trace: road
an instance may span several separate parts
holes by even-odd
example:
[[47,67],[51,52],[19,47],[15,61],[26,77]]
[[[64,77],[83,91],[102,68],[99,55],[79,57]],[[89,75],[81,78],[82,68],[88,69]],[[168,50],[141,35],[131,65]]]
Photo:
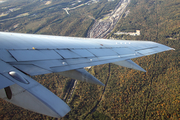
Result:
[[[90,31],[89,29],[88,36],[86,37],[95,38],[101,38],[106,37],[108,33],[112,31],[119,20],[124,13],[128,4],[130,3],[130,0],[121,0],[114,10],[110,15],[104,16],[106,17],[98,21],[97,20]],[[85,120],[88,115],[94,113],[97,108],[97,107],[102,100],[103,97],[106,89],[107,84],[110,78],[111,72],[110,67],[111,69],[111,65],[109,62],[109,74],[106,81],[105,86],[103,90],[103,92],[100,99],[96,104],[84,118]]]
[[104,90],[103,88],[103,92],[100,99],[96,104],[90,111],[87,115],[86,113],[86,116],[84,118],[85,120],[88,115],[93,113],[94,111],[95,113],[95,109],[96,110],[99,103],[101,102],[104,95],[104,93],[106,89],[107,84],[109,80],[111,73],[110,75],[111,70],[110,72],[111,64],[109,62],[109,68],[108,73],[109,71],[108,75],[105,85]]
[[128,4],[130,3],[130,0],[121,0],[112,13],[107,15],[102,19],[101,19],[98,21],[96,21],[92,28],[88,31],[87,37],[90,38],[103,38],[107,36],[107,34],[111,32],[114,28],[117,23],[124,13]]
[[0,22],[10,20],[22,17],[29,16],[29,13],[24,13],[19,15],[18,15],[15,17],[5,19],[1,20],[0,21]]

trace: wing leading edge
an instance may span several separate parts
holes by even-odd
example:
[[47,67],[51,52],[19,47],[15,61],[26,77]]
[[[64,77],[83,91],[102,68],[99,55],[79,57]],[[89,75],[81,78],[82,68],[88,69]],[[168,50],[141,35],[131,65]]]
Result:
[[116,40],[94,39],[89,39],[70,37],[39,35],[0,32],[0,66],[1,64],[0,73],[0,97],[14,104],[22,107],[36,112],[54,117],[62,117],[67,114],[70,110],[67,104],[62,101],[62,100],[31,78],[26,75],[27,74],[32,76],[50,73],[58,72],[62,75],[83,81],[100,85],[105,85],[97,79],[82,68],[89,66],[93,66],[102,64],[111,63],[122,66],[138,70],[145,72],[146,71],[131,60],[131,59],[144,56],[153,54],[174,49],[158,43],[146,41],[136,41]]

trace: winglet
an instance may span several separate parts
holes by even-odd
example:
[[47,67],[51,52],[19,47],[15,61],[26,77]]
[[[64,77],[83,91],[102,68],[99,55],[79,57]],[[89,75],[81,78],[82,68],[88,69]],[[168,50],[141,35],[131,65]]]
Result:
[[146,70],[145,70],[141,67],[135,63],[131,60],[124,60],[126,61],[122,61],[114,62],[114,64],[118,65],[129,68],[135,69],[141,71],[146,72]]

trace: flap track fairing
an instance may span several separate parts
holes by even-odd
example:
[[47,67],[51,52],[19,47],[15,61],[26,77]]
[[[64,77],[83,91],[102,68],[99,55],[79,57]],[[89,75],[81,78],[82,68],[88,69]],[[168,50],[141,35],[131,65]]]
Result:
[[81,68],[79,69],[77,69],[68,71],[60,72],[61,75],[75,79],[86,82],[95,84],[105,86],[104,84],[92,75],[85,70],[86,69]]
[[145,70],[141,67],[135,63],[131,60],[124,60],[126,61],[122,61],[114,62],[114,64],[118,65],[129,68],[141,71],[146,72],[146,70]]

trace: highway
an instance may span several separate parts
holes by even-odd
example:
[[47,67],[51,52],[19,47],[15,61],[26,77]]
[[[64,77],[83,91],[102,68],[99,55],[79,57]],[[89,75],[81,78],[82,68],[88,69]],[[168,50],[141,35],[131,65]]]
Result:
[[103,18],[95,22],[93,26],[88,32],[87,37],[90,38],[103,38],[107,36],[107,34],[111,32],[114,28],[117,23],[124,13],[126,9],[126,8],[130,2],[130,0],[121,0],[112,13],[107,15]]

